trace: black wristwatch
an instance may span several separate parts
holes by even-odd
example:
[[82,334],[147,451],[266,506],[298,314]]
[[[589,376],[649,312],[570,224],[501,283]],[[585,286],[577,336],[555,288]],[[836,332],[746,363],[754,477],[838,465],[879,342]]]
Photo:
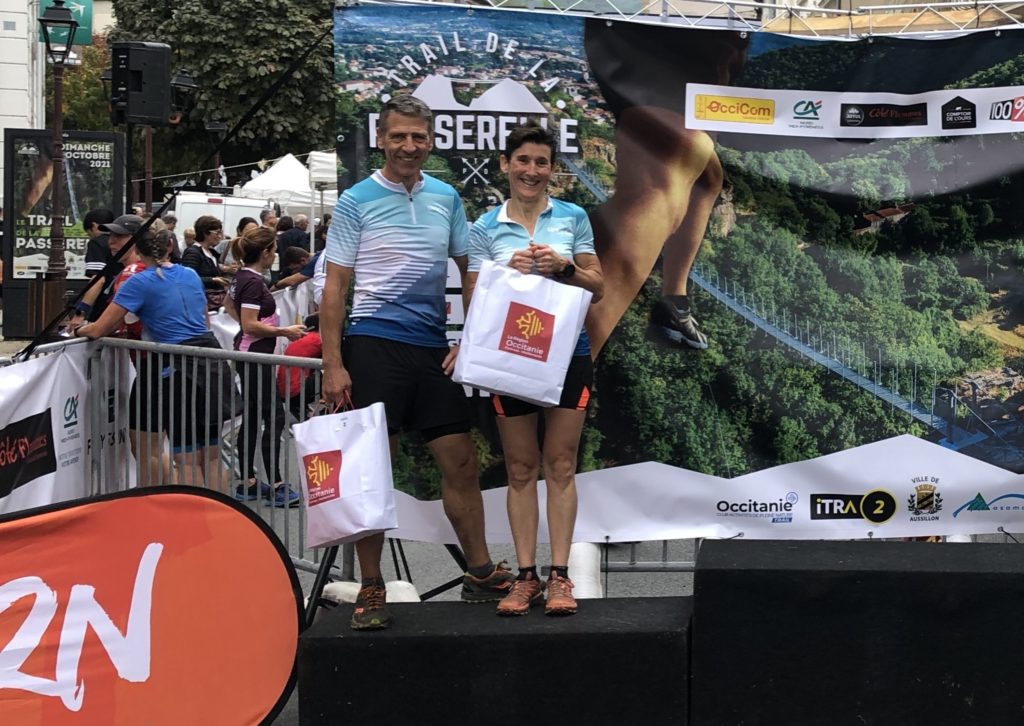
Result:
[[559,279],[570,279],[574,275],[576,271],[576,267],[572,262],[568,262],[556,276]]

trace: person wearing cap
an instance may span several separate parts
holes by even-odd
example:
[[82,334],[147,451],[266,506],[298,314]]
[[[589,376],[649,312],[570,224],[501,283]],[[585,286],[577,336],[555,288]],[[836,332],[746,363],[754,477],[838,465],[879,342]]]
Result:
[[[87,320],[91,322],[98,320],[111,296],[114,283],[124,266],[117,258],[118,253],[131,238],[143,225],[143,220],[139,215],[127,214],[118,217],[111,222],[99,225],[99,231],[108,235],[106,257],[103,261],[102,276],[94,278],[85,291],[82,298],[76,305],[76,314],[68,326],[71,331]],[[155,221],[153,229],[154,233],[158,230]],[[159,223],[161,229],[164,224]]]

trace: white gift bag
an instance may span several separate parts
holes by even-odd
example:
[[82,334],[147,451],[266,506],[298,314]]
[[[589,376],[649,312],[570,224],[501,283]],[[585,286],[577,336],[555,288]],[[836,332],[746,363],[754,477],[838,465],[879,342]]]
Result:
[[303,498],[307,519],[307,544],[311,547],[326,547],[350,542],[398,527],[384,403],[375,403],[368,407],[315,417],[293,426],[294,441],[303,485]]
[[591,293],[579,287],[554,281],[537,274],[523,274],[508,266],[486,261],[481,268],[467,315],[453,377],[456,382],[491,392],[510,396],[543,406],[558,405],[565,378],[591,298]]

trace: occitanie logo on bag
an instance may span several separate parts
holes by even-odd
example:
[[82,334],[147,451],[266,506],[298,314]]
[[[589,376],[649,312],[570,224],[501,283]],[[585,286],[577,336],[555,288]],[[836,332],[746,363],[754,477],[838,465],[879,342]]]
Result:
[[306,475],[309,507],[340,498],[340,476],[342,461],[342,453],[338,450],[305,455],[303,459]]
[[550,350],[555,321],[555,316],[540,310],[511,301],[501,339],[500,350],[540,361],[546,361]]
[[770,99],[751,98],[697,94],[695,100],[695,117],[701,120],[724,121],[742,123],[772,124],[774,120],[775,102]]

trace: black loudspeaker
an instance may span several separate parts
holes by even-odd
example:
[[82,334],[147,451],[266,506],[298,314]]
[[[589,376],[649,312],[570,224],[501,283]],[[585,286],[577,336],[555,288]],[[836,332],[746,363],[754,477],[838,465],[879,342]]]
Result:
[[112,43],[111,113],[114,124],[136,124],[154,126],[168,125],[172,110],[172,97],[170,63],[170,46],[162,43],[128,41]]
[[354,632],[349,627],[352,605],[319,613],[316,623],[299,638],[299,720],[302,725],[373,724],[522,726],[526,724],[682,726],[686,725],[690,598],[581,599],[578,615],[560,618],[546,617],[541,606],[524,617],[496,617],[493,606],[458,603],[391,604],[394,623],[386,631]]
[[1024,669],[1019,664],[1024,641],[1024,547],[990,544],[933,544],[921,542],[814,542],[706,541],[699,551],[695,575],[691,689],[693,726],[989,726],[1024,723]]

